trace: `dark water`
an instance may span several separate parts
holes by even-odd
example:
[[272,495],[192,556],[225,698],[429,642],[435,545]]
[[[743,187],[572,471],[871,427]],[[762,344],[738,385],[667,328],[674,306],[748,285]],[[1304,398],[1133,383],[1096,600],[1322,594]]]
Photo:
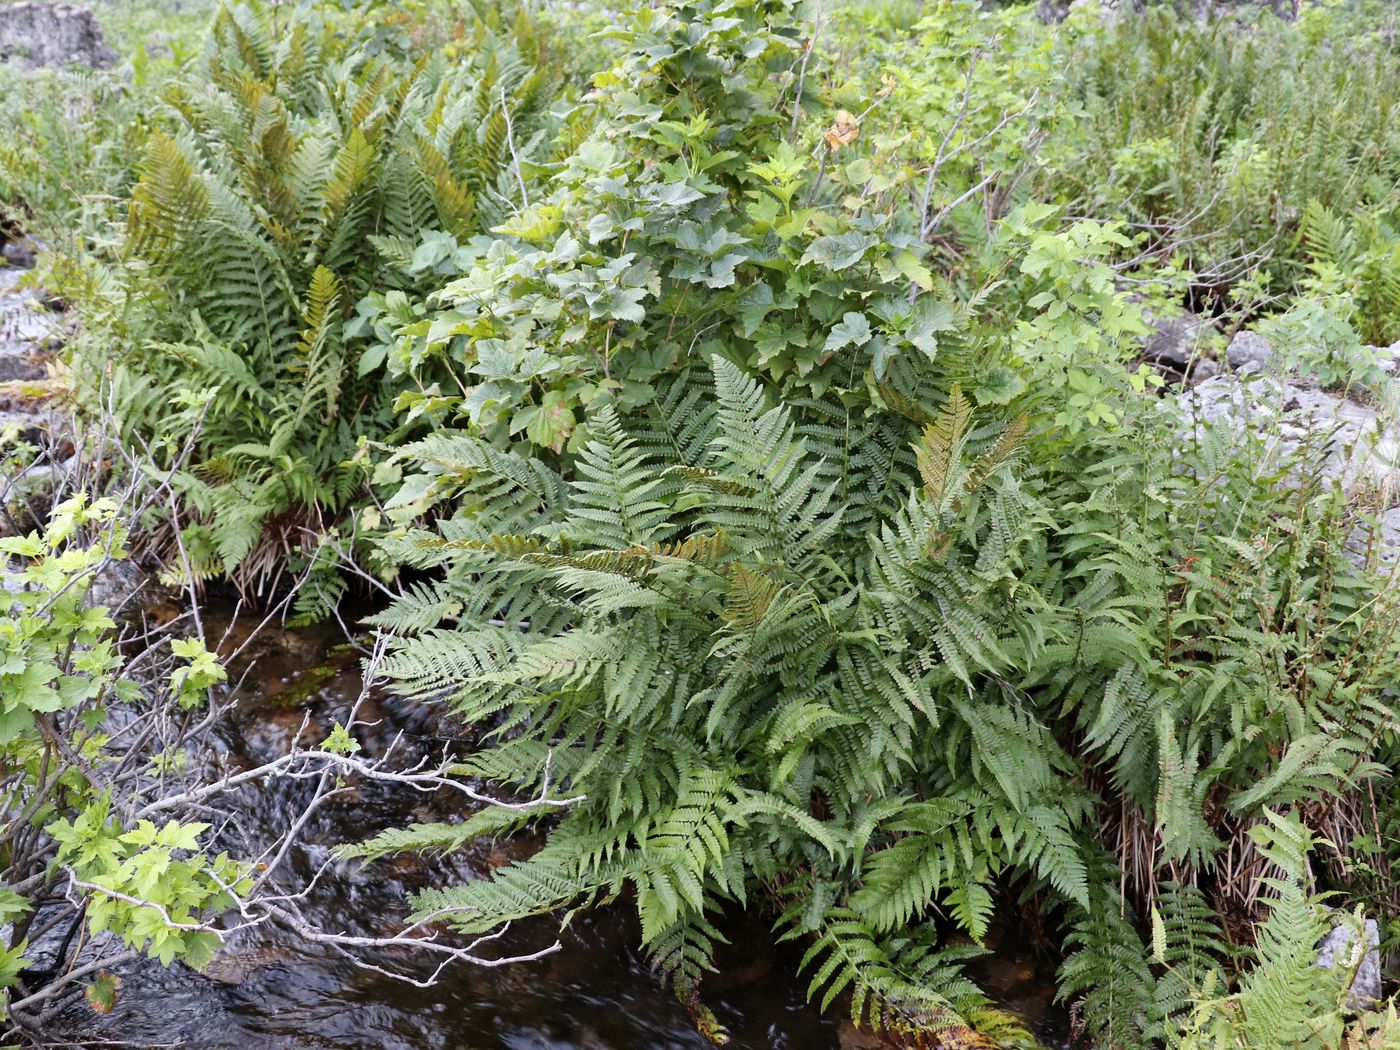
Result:
[[[679,1003],[658,987],[637,954],[638,930],[625,905],[579,917],[563,937],[563,950],[538,961],[493,969],[454,964],[432,989],[421,989],[363,968],[329,950],[298,945],[291,935],[261,928],[237,934],[204,973],[146,962],[123,969],[124,984],[112,1014],[98,1019],[81,1006],[68,1014],[66,1028],[82,1030],[94,1046],[104,1039],[147,1048],[174,1046],[211,1050],[690,1050],[708,1047]],[[335,640],[322,631],[261,634],[221,742],[231,760],[251,766],[285,753],[305,718],[311,722],[303,741],[315,743],[346,716],[362,689],[355,655],[329,648]],[[824,1017],[805,1002],[805,983],[794,976],[798,955],[776,951],[762,921],[740,918],[725,931],[732,941],[718,975],[706,985],[706,1001],[730,1032],[732,1048],[822,1050],[879,1045],[833,1014]],[[367,934],[396,932],[411,891],[478,875],[532,848],[528,839],[429,862],[416,857],[371,863],[338,862],[305,907],[305,915],[325,929]],[[324,805],[307,829],[307,846],[290,859],[289,877],[305,879],[324,861],[332,844],[367,837],[383,828],[443,817],[448,802],[372,783]],[[1016,946],[1008,942],[978,975],[989,992],[1035,1021],[1047,1042],[1058,1042],[1059,1021],[1049,1002],[1054,989]],[[430,711],[390,698],[375,697],[359,716],[379,725],[354,732],[367,755],[375,756],[399,733],[423,751],[440,747],[441,731]],[[253,826],[274,832],[286,826],[311,792],[306,783],[279,781],[244,791],[236,801]],[[529,953],[553,942],[557,927],[544,923],[513,928],[500,946],[503,954]],[[432,967],[402,954],[372,961],[423,978]]]

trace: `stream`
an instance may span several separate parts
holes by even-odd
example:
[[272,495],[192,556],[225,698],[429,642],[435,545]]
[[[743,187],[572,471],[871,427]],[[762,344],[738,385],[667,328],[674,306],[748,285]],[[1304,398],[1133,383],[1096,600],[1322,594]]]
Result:
[[[562,937],[563,949],[537,961],[493,968],[453,964],[434,988],[423,989],[358,965],[330,949],[296,943],[293,935],[262,927],[235,934],[204,973],[145,960],[122,968],[123,984],[112,1012],[100,1017],[82,1004],[65,1013],[63,1027],[75,1046],[185,1047],[197,1050],[686,1050],[708,1048],[677,1001],[656,983],[638,952],[639,929],[623,905],[580,915]],[[218,746],[226,763],[249,768],[286,752],[306,719],[305,743],[319,741],[347,715],[362,691],[358,657],[333,630],[263,631],[250,647],[251,663],[234,693],[238,705],[220,730]],[[777,946],[761,918],[740,918],[725,929],[731,943],[705,997],[740,1050],[858,1048],[882,1045],[832,1011],[824,1016],[805,1002],[806,981],[794,976],[801,950]],[[306,917],[324,929],[378,935],[395,933],[407,911],[404,895],[430,885],[480,876],[533,848],[530,839],[518,838],[439,859],[391,858],[363,866],[357,861],[335,862],[304,906]],[[438,797],[371,782],[321,806],[306,829],[305,843],[288,861],[290,878],[308,881],[336,842],[359,841],[382,829],[458,813]],[[1005,939],[973,973],[992,997],[1027,1016],[1048,1046],[1064,1046],[1064,1013],[1052,1004],[1051,972]],[[378,725],[354,731],[366,754],[376,756],[401,732],[423,752],[441,748],[434,711],[415,704],[371,693],[359,716]],[[233,799],[252,825],[274,834],[299,813],[312,789],[307,781],[274,780],[244,789]],[[551,944],[557,928],[545,920],[512,928],[497,948],[501,955],[532,952]],[[372,960],[422,979],[432,971],[427,961],[401,955]],[[205,615],[217,638],[219,609]]]

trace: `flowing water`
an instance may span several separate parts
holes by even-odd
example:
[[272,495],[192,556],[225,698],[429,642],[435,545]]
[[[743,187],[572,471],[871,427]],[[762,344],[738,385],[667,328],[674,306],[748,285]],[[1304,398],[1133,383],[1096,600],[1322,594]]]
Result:
[[[178,1046],[202,1050],[659,1050],[708,1047],[678,1003],[658,987],[637,953],[638,929],[623,906],[578,917],[563,937],[562,950],[533,962],[488,969],[455,964],[432,989],[421,989],[361,967],[330,950],[299,945],[293,936],[261,928],[237,934],[204,973],[147,962],[125,968],[116,1008],[103,1018],[77,1006],[63,1020],[76,1045]],[[305,719],[309,725],[304,741],[320,741],[362,694],[357,657],[323,631],[260,634],[251,669],[237,690],[238,705],[219,733],[226,760],[248,768],[285,753]],[[759,920],[740,919],[725,928],[731,941],[719,973],[706,986],[706,1000],[729,1030],[734,1048],[850,1048],[879,1045],[832,1013],[824,1017],[805,1002],[805,983],[794,976],[798,955],[773,948],[771,934]],[[425,886],[479,875],[533,848],[528,838],[476,848],[449,859],[335,863],[306,904],[305,915],[324,929],[365,934],[393,934],[406,911],[404,895]],[[306,846],[290,858],[290,875],[306,880],[325,861],[331,845],[415,821],[443,819],[445,804],[401,788],[363,784],[319,809],[306,830]],[[976,975],[990,994],[1029,1017],[1048,1044],[1062,1043],[1063,1020],[1051,1006],[1053,987],[1025,952],[1006,942]],[[392,698],[371,697],[359,716],[379,725],[354,733],[367,754],[374,757],[399,733],[426,753],[442,747],[433,712]],[[250,825],[275,835],[300,812],[311,790],[309,783],[281,780],[244,790],[235,800]],[[499,948],[503,953],[528,953],[550,944],[556,929],[544,922],[513,928]],[[423,960],[385,956],[373,961],[425,978],[431,967]]]

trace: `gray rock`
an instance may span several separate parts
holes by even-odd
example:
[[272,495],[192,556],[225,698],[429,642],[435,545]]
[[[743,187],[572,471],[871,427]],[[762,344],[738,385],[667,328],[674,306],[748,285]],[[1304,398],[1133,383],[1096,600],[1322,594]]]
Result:
[[30,269],[34,267],[36,262],[35,252],[32,245],[25,240],[8,241],[0,251],[0,254],[9,265],[21,269]]
[[1068,15],[1070,4],[1067,0],[1039,0],[1035,10],[1037,17],[1045,24],[1057,24],[1063,21]]
[[49,428],[50,421],[44,412],[10,408],[0,408],[0,435],[12,431],[15,440],[36,448],[42,446]]
[[0,342],[0,383],[36,381],[44,378],[47,373],[44,363],[30,355],[23,346],[11,343]]
[[1375,353],[1383,371],[1392,376],[1400,376],[1400,340],[1387,347],[1368,346],[1367,348]]
[[1235,370],[1262,369],[1277,355],[1271,343],[1258,333],[1250,331],[1240,331],[1233,337],[1226,351],[1226,361],[1230,368]]
[[1346,544],[1347,553],[1357,565],[1366,565],[1369,555],[1374,554],[1376,561],[1375,568],[1386,573],[1400,558],[1400,507],[1394,507],[1378,516],[1374,521],[1357,526],[1348,537]]
[[0,268],[0,382],[43,380],[47,373],[44,360],[44,352],[60,342],[61,323],[31,299],[33,291],[14,288],[23,271]]
[[1380,999],[1382,991],[1378,927],[1376,920],[1367,918],[1364,924],[1364,957],[1362,944],[1355,944],[1356,932],[1351,923],[1344,921],[1337,923],[1321,942],[1316,963],[1318,967],[1329,968],[1339,966],[1356,970],[1348,994],[1348,1006],[1353,1010],[1371,1009]]
[[104,44],[99,24],[90,9],[67,3],[25,1],[0,7],[0,60],[31,69],[43,67],[64,67],[75,64],[103,68],[116,64],[117,53]]
[[1363,480],[1381,492],[1400,492],[1400,427],[1378,407],[1362,405],[1332,393],[1252,372],[1215,377],[1195,386],[1182,397],[1180,406],[1187,425],[1227,426],[1240,433],[1251,432],[1264,438],[1264,467],[1275,464],[1286,467],[1299,462],[1303,453],[1311,451],[1324,478],[1337,479],[1346,490]]
[[152,578],[130,562],[123,560],[114,560],[108,562],[92,579],[88,597],[90,604],[103,606],[115,612],[120,612],[139,599],[142,594],[154,590]]
[[1188,311],[1171,318],[1160,320],[1149,320],[1155,330],[1148,336],[1144,348],[1144,355],[1150,360],[1180,369],[1199,356],[1203,339],[1213,328],[1213,322]]
[[1195,385],[1218,376],[1221,372],[1221,367],[1218,361],[1210,358],[1201,358],[1195,364],[1191,371],[1190,379]]

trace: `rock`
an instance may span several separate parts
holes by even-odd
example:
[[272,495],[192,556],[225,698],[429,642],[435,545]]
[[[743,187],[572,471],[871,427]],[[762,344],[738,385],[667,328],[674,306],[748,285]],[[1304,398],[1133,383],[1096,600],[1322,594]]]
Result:
[[839,1023],[837,1036],[839,1050],[879,1050],[888,1045],[880,1039],[879,1034],[865,1029],[858,1028],[848,1020],[844,1019]]
[[1071,4],[1066,0],[1039,0],[1035,9],[1036,17],[1045,24],[1057,24],[1063,21],[1067,17]]
[[0,383],[37,381],[44,378],[47,373],[44,363],[27,352],[27,346],[0,341]]
[[29,69],[44,67],[65,67],[74,63],[102,69],[116,63],[117,53],[104,44],[99,24],[90,9],[71,4],[25,1],[0,7],[0,61],[15,63]]
[[1045,24],[1059,24],[1072,14],[1078,17],[1097,20],[1106,25],[1116,24],[1125,13],[1141,13],[1144,0],[1039,0],[1035,10],[1037,17]]
[[14,409],[0,408],[0,435],[12,434],[13,439],[36,448],[41,447],[44,443],[50,422],[47,413]]
[[1379,515],[1374,522],[1367,522],[1354,528],[1346,542],[1347,553],[1357,565],[1366,565],[1369,552],[1374,552],[1378,569],[1386,572],[1396,561],[1400,561],[1400,507],[1395,507]]
[[21,269],[31,269],[35,266],[36,258],[33,245],[26,240],[8,241],[0,251],[0,254],[9,265]]
[[90,604],[103,606],[115,613],[120,613],[130,608],[138,607],[143,596],[148,596],[158,589],[154,580],[139,568],[127,560],[110,560],[92,579],[88,596]]
[[56,336],[56,327],[52,319],[41,312],[31,308],[28,303],[15,304],[12,300],[0,299],[0,341],[25,344],[26,350],[32,350],[46,344]]
[[1226,425],[1238,432],[1252,431],[1265,438],[1265,458],[1270,462],[1285,466],[1306,451],[1314,453],[1323,478],[1336,478],[1346,490],[1363,480],[1386,494],[1400,491],[1400,427],[1376,408],[1315,388],[1249,371],[1212,378],[1195,386],[1182,397],[1180,406],[1187,425]]
[[1329,968],[1339,966],[1356,970],[1348,994],[1348,1007],[1353,1010],[1370,1009],[1381,999],[1382,990],[1378,927],[1376,920],[1368,918],[1364,924],[1365,954],[1361,956],[1363,945],[1354,943],[1357,932],[1351,923],[1344,921],[1337,923],[1321,942],[1316,963],[1318,967]]
[[1250,331],[1242,331],[1235,334],[1226,350],[1226,361],[1230,368],[1235,370],[1264,369],[1275,356],[1275,351],[1271,343],[1258,333]]
[[1387,347],[1367,346],[1366,348],[1374,353],[1383,371],[1392,376],[1400,377],[1400,340]]
[[1194,385],[1218,376],[1221,372],[1221,367],[1218,361],[1210,358],[1202,358],[1197,361],[1191,371],[1190,378]]
[[1159,321],[1148,319],[1154,329],[1147,339],[1144,349],[1144,355],[1155,362],[1181,369],[1200,356],[1202,339],[1213,329],[1213,322],[1186,310],[1177,316]]
[[223,984],[238,985],[244,983],[256,973],[269,966],[285,961],[287,954],[287,947],[267,941],[259,929],[240,931],[228,937],[206,966],[201,972],[205,977]]

